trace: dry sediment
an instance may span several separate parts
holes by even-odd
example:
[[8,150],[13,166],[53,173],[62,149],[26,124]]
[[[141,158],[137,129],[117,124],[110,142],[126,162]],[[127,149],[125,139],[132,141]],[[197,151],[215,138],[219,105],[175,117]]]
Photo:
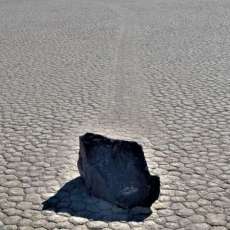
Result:
[[[230,228],[230,186],[229,182],[230,170],[229,162],[230,152],[230,87],[229,82],[230,42],[229,37],[230,5],[227,0],[193,1],[173,0],[169,1],[151,0],[136,1],[72,0],[66,1],[0,0],[0,158],[0,224],[6,229],[126,229],[179,229],[226,230]],[[76,144],[78,136],[87,131],[142,140],[148,167],[161,177],[161,196],[152,208],[153,214],[142,222],[118,221],[107,222],[71,216],[67,213],[55,213],[51,211],[42,211],[42,202],[53,196],[64,184],[79,176],[76,165],[78,148]],[[81,204],[82,213],[96,213],[93,202]],[[118,217],[121,210],[114,208],[111,212]],[[107,205],[102,205],[101,211],[106,209]]]

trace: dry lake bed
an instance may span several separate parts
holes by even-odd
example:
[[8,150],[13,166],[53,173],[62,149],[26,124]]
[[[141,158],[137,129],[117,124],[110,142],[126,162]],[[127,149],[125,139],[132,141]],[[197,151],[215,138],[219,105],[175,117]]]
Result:
[[[56,229],[151,230],[226,230],[230,229],[230,1],[226,0],[68,0],[0,0],[0,228],[5,230]],[[84,196],[81,186],[70,186],[72,180],[79,176],[77,165],[79,146],[78,137],[86,132],[94,132],[109,136],[135,140],[143,146],[150,173],[160,176],[161,186],[160,198],[151,206],[152,214],[141,221],[125,220],[122,209]],[[64,186],[66,189],[60,199],[55,201],[59,212],[43,209],[42,203],[54,195]],[[115,221],[107,221],[100,217],[102,213],[113,216]],[[74,211],[66,213],[66,209]],[[79,215],[74,215],[76,209]]]

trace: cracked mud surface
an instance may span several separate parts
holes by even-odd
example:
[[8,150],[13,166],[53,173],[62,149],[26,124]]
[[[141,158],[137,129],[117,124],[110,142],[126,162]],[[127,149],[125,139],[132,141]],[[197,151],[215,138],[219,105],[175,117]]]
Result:
[[[0,0],[0,229],[56,229],[117,229],[121,230],[136,229],[225,230],[230,229],[230,57],[230,3],[226,0],[173,0],[169,1],[155,0],[132,1],[110,0],[67,0],[38,1],[32,0]],[[143,145],[148,165],[152,174],[158,174],[161,179],[161,194],[159,200],[153,204],[151,216],[140,222],[120,220],[114,221],[103,221],[74,216],[64,212],[42,211],[42,202],[54,195],[64,184],[79,176],[77,169],[78,136],[87,131],[100,133],[110,136],[135,139]],[[121,210],[104,204],[97,210],[93,209],[95,201],[82,204],[82,212],[98,213],[105,210],[119,217]]]

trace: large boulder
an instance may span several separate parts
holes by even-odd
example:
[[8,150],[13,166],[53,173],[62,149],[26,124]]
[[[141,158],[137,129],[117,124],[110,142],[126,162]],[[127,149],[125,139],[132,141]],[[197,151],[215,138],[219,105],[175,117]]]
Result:
[[158,179],[156,182],[156,177],[151,176],[148,170],[143,151],[141,145],[135,142],[111,139],[104,136],[91,133],[87,133],[80,137],[80,150],[79,154],[78,167],[80,174],[84,180],[87,188],[90,193],[95,196],[111,202],[123,208],[131,208],[137,206],[150,207],[153,202],[158,198],[160,183]]

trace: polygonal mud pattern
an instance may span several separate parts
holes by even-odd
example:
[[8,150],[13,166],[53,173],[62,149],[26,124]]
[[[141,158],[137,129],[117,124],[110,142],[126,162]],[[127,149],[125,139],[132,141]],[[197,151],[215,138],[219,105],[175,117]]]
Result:
[[[89,229],[95,227],[114,229],[200,229],[204,230],[230,229],[230,186],[229,182],[230,172],[230,84],[229,80],[230,70],[230,42],[229,37],[230,5],[228,0],[191,1],[173,0],[168,1],[156,0],[128,1],[83,0],[53,1],[0,0],[0,172],[0,225],[4,225],[5,229]],[[153,206],[153,214],[143,222],[97,222],[71,216],[64,213],[41,211],[41,203],[56,193],[65,183],[78,176],[76,165],[78,136],[88,131],[101,133],[110,136],[115,133],[124,138],[129,136],[138,141],[138,137],[146,137],[144,148],[149,168],[161,177],[161,196]],[[108,128],[107,133],[103,130]]]

